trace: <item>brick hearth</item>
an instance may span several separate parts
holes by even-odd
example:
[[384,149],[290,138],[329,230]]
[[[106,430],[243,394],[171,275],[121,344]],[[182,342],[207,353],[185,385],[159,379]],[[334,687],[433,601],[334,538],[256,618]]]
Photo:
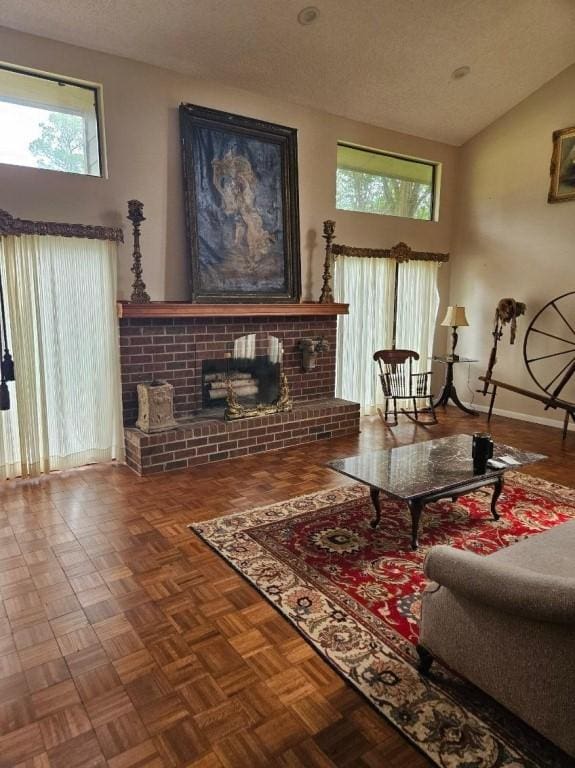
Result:
[[[120,319],[120,335],[122,386],[127,464],[139,474],[182,468],[257,452],[282,448],[312,441],[357,433],[359,429],[359,409],[357,404],[335,399],[335,356],[337,319],[336,314],[316,317],[307,315],[283,317],[242,316],[238,317],[124,317]],[[255,332],[277,336],[284,343],[283,369],[287,376],[294,407],[292,412],[226,422],[221,418],[197,414],[202,407],[201,378],[203,360],[224,358],[233,348],[236,337]],[[150,436],[134,427],[137,416],[137,383],[163,378],[174,386],[174,412],[180,424],[178,429]],[[300,350],[296,349],[300,338],[310,336],[327,338],[330,350],[319,354],[316,368],[308,372],[302,371]]]
[[291,412],[231,421],[203,419],[182,424],[178,429],[167,432],[147,435],[135,428],[126,428],[126,463],[139,474],[150,474],[156,472],[185,468],[244,455],[290,447],[319,440],[354,434],[358,432],[359,406],[348,401],[336,399],[328,399],[296,404]]

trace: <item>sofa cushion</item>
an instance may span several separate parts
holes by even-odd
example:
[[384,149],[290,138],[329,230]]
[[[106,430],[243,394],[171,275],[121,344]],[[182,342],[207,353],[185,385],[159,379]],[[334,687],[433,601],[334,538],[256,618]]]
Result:
[[575,626],[575,574],[568,576],[559,576],[535,571],[516,564],[444,545],[436,545],[428,551],[424,564],[424,571],[429,579],[457,594],[505,612],[511,612],[533,620],[556,622]]
[[544,532],[530,536],[487,556],[491,559],[512,566],[516,566],[541,574],[571,578],[575,578],[575,520],[555,526]]

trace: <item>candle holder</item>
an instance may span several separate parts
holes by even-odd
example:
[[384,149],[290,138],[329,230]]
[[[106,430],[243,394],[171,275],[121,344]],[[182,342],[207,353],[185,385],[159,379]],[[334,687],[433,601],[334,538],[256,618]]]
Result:
[[128,200],[128,214],[127,218],[132,222],[133,228],[133,263],[131,270],[135,277],[132,287],[131,301],[134,303],[149,303],[151,300],[149,295],[146,291],[146,286],[142,278],[142,268],[141,263],[142,255],[140,249],[140,223],[146,219],[143,215],[143,203],[137,200]]
[[323,276],[323,283],[319,303],[334,303],[334,299],[331,284],[331,246],[335,237],[334,233],[335,229],[335,221],[327,220],[323,224],[323,237],[326,242],[324,267]]

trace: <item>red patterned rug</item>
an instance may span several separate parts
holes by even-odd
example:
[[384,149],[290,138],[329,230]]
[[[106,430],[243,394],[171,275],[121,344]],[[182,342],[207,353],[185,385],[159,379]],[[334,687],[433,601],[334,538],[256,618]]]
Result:
[[442,768],[513,768],[542,766],[560,768],[574,763],[478,690],[436,663],[433,675],[426,679],[416,671],[420,595],[426,581],[421,567],[428,548],[439,543],[486,554],[575,517],[575,491],[519,473],[507,473],[505,490],[497,506],[502,516],[496,522],[490,515],[491,488],[484,488],[453,503],[447,499],[429,505],[423,514],[418,552],[410,551],[410,519],[406,508],[396,501],[381,497],[382,517],[378,530],[371,529],[372,508],[366,486],[356,485],[306,496],[191,526],[198,534],[258,588],[302,633],[321,654],[412,742]]

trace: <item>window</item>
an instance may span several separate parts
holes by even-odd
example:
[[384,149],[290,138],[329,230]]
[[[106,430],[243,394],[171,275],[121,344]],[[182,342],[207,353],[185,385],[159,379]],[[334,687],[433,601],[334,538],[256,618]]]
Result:
[[349,303],[349,315],[339,316],[337,325],[336,396],[348,400],[359,402],[362,414],[373,414],[383,403],[383,395],[372,356],[377,349],[390,349],[394,345],[400,349],[410,349],[419,352],[420,360],[414,367],[414,371],[427,371],[432,350],[439,300],[437,285],[439,262],[414,260],[398,263],[391,259],[341,255],[335,259],[334,283],[334,297],[337,302]]
[[9,383],[11,408],[0,417],[0,479],[19,476],[33,476],[54,470],[63,470],[89,463],[123,458],[123,441],[116,299],[117,245],[111,241],[46,235],[0,236],[0,273],[4,290],[8,348],[13,351],[16,371],[15,381]]
[[434,216],[435,202],[436,164],[358,148],[338,143],[337,156],[336,206],[339,209],[425,220],[432,220]]
[[98,110],[98,87],[81,84],[53,77],[0,66],[0,163],[47,169],[71,173],[98,176],[102,175],[100,152]]

